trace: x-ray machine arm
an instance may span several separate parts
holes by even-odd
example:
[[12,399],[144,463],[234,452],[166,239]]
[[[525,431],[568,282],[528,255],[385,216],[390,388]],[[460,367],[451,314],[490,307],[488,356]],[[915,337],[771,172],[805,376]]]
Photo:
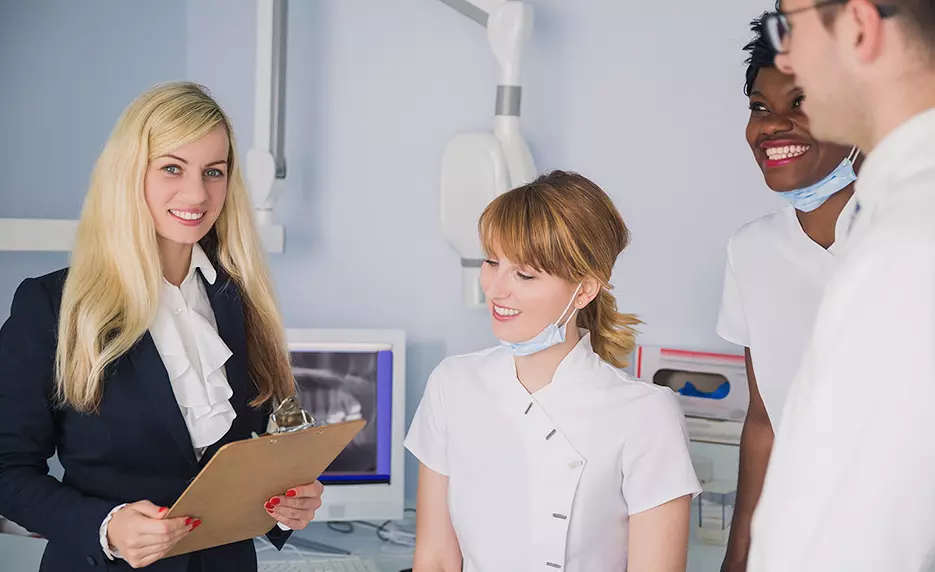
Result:
[[464,303],[470,307],[485,307],[486,302],[479,286],[479,276],[484,254],[477,235],[477,221],[484,208],[498,195],[514,187],[531,181],[537,173],[530,150],[520,130],[520,116],[522,89],[521,78],[522,52],[529,40],[532,27],[532,7],[520,0],[441,0],[486,28],[488,41],[499,65],[493,132],[459,134],[447,144],[443,155],[441,181],[441,217],[444,236],[460,254],[464,289]]

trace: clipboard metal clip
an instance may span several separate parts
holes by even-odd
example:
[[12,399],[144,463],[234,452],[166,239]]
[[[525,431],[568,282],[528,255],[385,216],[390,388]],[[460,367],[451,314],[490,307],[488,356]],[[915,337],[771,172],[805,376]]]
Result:
[[302,408],[294,396],[290,396],[284,400],[278,405],[268,419],[267,434],[277,434],[294,432],[317,426],[318,425],[314,417]]

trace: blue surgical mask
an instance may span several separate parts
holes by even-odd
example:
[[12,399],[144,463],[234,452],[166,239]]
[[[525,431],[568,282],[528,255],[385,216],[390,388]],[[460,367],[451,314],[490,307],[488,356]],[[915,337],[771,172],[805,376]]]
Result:
[[854,146],[849,156],[842,161],[832,172],[820,181],[807,187],[790,191],[777,193],[790,202],[796,210],[807,212],[813,211],[819,207],[831,196],[845,188],[856,180],[857,176],[854,169],[854,162],[859,154],[859,150]]
[[581,288],[581,284],[579,284],[570,302],[564,309],[556,322],[548,325],[537,335],[531,339],[523,342],[509,342],[501,340],[501,344],[505,346],[510,347],[514,356],[528,356],[542,351],[565,342],[567,325],[573,318],[578,309],[573,310],[563,324],[559,325],[562,318],[572,305]]

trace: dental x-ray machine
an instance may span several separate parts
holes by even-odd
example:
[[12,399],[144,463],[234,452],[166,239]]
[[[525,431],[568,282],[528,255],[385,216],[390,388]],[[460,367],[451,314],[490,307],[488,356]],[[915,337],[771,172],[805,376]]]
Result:
[[258,228],[267,251],[281,253],[284,249],[284,228],[273,222],[272,211],[286,175],[284,152],[284,135],[287,8],[287,0],[257,0],[255,81],[254,88],[254,124],[253,143],[245,157],[245,174],[252,196]]
[[444,236],[460,254],[463,278],[464,302],[468,307],[484,307],[486,303],[479,284],[480,270],[484,256],[477,233],[477,222],[484,209],[496,196],[514,187],[532,181],[536,175],[536,169],[528,146],[520,131],[521,83],[522,52],[530,37],[532,24],[532,7],[520,0],[441,0],[486,28],[489,43],[501,69],[497,86],[494,127],[492,132],[460,133],[448,143],[444,151],[441,173],[441,217]]

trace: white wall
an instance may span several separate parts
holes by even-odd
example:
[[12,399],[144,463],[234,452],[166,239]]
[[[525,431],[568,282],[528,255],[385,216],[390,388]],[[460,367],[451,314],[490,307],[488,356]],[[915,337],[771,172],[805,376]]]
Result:
[[[633,244],[620,259],[615,277],[620,304],[645,319],[643,342],[706,348],[729,347],[714,334],[726,240],[735,227],[772,207],[774,197],[767,191],[744,138],[747,102],[742,92],[744,68],[741,47],[749,37],[747,22],[758,13],[751,0],[721,0],[715,3],[693,2],[607,2],[598,0],[537,4],[556,36],[564,53],[556,69],[546,60],[530,71],[527,126],[542,166],[565,166],[577,169],[603,185],[617,203],[633,233]],[[554,102],[549,91],[558,84],[561,96]],[[555,116],[561,117],[559,129],[549,125]],[[539,43],[552,42],[548,34]]]
[[[185,70],[185,22],[178,16],[184,13],[186,0],[165,0],[157,3],[110,0],[1,0],[0,5],[0,193],[0,217],[77,218],[94,163],[119,115],[132,98],[154,83],[178,78]],[[0,321],[6,320],[15,287],[27,276],[37,276],[65,266],[69,257],[64,253],[34,253],[0,252]]]
[[[482,28],[437,0],[333,0],[290,3],[286,142],[288,180],[275,216],[288,228],[286,253],[272,258],[288,326],[403,327],[410,334],[409,415],[413,413],[428,374],[441,357],[493,344],[485,313],[461,308],[458,258],[442,239],[438,217],[439,158],[444,145],[457,131],[487,129],[491,125],[496,70]],[[742,46],[749,36],[746,23],[759,12],[748,0],[672,4],[579,0],[534,2],[535,24],[525,77],[523,124],[539,167],[576,169],[605,186],[633,230],[634,241],[617,266],[614,279],[622,308],[644,317],[643,342],[716,349],[730,348],[714,332],[726,240],[733,229],[775,205],[746,146],[743,131],[747,119]],[[253,8],[247,3],[228,8],[226,26],[214,29],[208,43],[192,27],[220,10],[221,0],[189,0],[189,77],[207,83],[231,109],[243,149],[251,142],[252,74],[242,45],[253,41]],[[236,43],[235,57],[221,57]]]
[[[289,177],[275,215],[287,227],[286,252],[271,259],[288,327],[401,327],[411,336],[407,411],[411,417],[430,371],[443,356],[493,344],[484,312],[461,308],[459,259],[442,239],[438,217],[438,171],[442,147],[458,131],[490,128],[494,100],[495,66],[481,28],[437,0],[320,0],[290,2],[286,144]],[[634,243],[621,259],[614,278],[622,308],[644,317],[642,342],[715,349],[728,348],[714,333],[726,239],[735,227],[777,205],[764,185],[742,135],[747,113],[742,90],[747,23],[769,0],[671,3],[597,0],[534,1],[535,25],[528,58],[523,106],[524,128],[539,167],[576,169],[600,183],[613,197],[633,231]],[[88,22],[68,10],[68,2],[42,0],[25,29],[52,27],[56,33],[31,41],[28,34],[0,34],[3,106],[14,97],[17,115],[55,123],[50,133],[87,135],[54,148],[54,162],[43,162],[48,147],[34,139],[28,123],[0,111],[0,128],[16,121],[17,130],[0,129],[0,165],[17,178],[0,186],[0,216],[76,216],[94,159],[121,108],[147,85],[182,75],[208,85],[233,118],[243,156],[252,138],[254,3],[248,0],[188,0],[167,13],[143,3],[98,0],[81,6]],[[0,320],[5,317],[14,286],[23,278],[64,265],[64,256],[0,253]],[[69,73],[57,84],[42,71],[77,67],[77,37],[93,37],[98,50],[81,59],[87,73]],[[22,7],[25,3],[0,4],[0,22]],[[53,183],[44,182],[51,170],[58,172]]]

